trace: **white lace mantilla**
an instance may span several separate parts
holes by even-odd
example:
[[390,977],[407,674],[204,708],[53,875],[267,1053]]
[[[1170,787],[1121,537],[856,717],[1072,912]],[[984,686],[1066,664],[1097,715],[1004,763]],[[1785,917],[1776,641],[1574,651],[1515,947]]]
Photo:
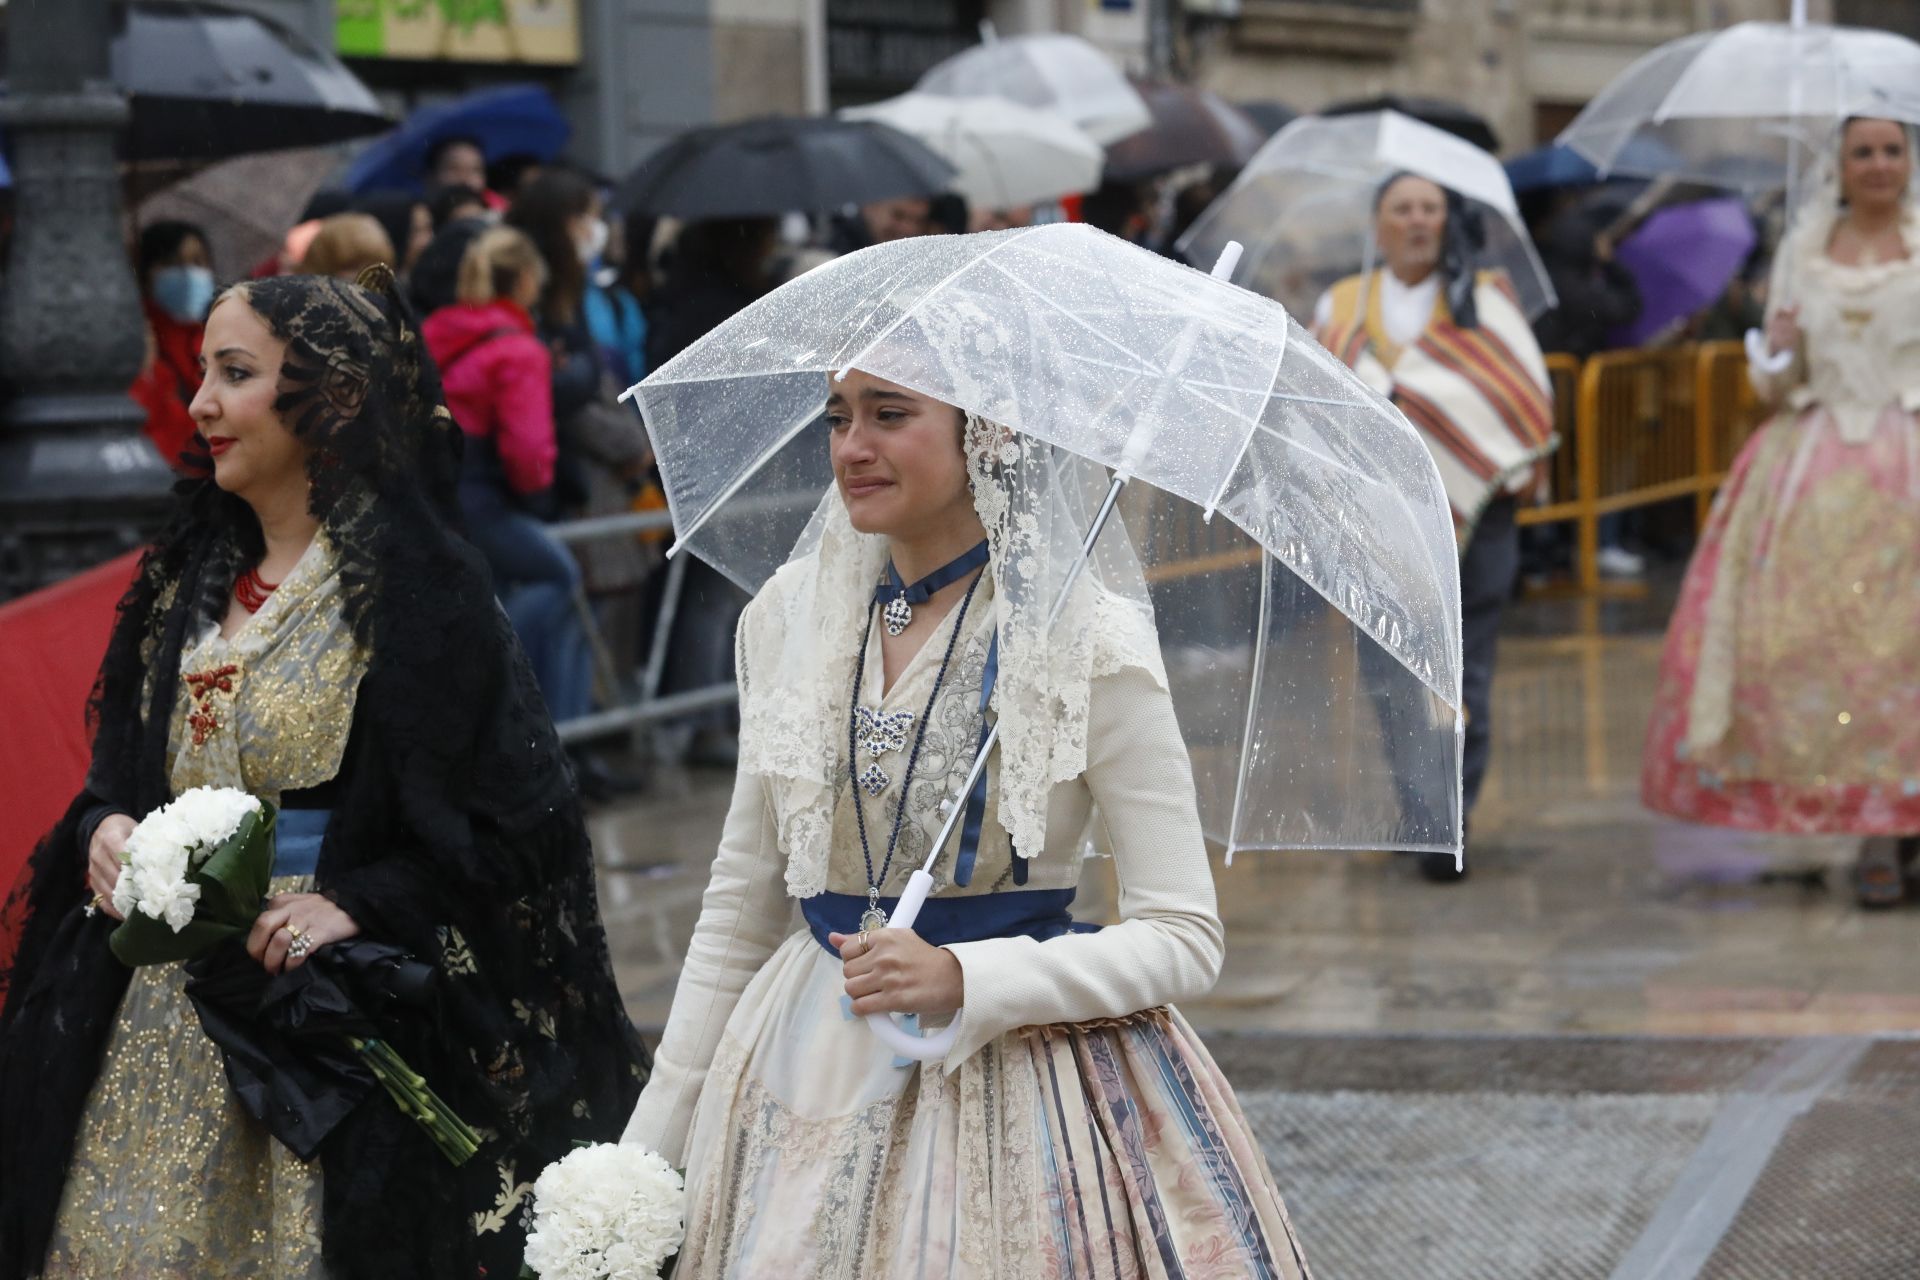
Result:
[[[1000,669],[990,708],[1000,724],[997,818],[1017,849],[1044,850],[1049,797],[1054,785],[1077,778],[1086,768],[1091,682],[1130,666],[1147,671],[1163,689],[1167,682],[1143,576],[1118,519],[1113,520],[1057,623],[1049,631],[1048,620],[1106,480],[1095,465],[971,416],[966,437],[976,506],[989,539]],[[850,710],[849,661],[867,642],[868,606],[889,554],[885,537],[856,532],[835,487],[828,490],[788,563],[777,571],[744,613],[736,641],[742,723],[740,768],[767,779],[790,893],[800,899],[825,891],[837,786],[847,775],[845,727]]]

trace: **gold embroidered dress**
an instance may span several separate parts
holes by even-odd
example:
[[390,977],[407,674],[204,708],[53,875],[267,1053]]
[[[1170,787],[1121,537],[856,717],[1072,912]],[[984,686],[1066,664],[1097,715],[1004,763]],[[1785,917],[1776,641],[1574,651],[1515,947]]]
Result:
[[[849,775],[876,763],[888,780],[863,809],[876,872],[884,856],[912,740],[959,617],[957,606],[885,691],[878,621],[860,635],[862,707],[913,719],[903,736],[859,747],[852,770],[841,755],[822,890],[801,900],[808,926],[791,931],[793,885],[813,872],[791,865],[776,813],[792,813],[785,780],[742,771],[664,1039],[626,1137],[687,1166],[688,1237],[677,1276],[857,1280],[913,1276],[1302,1277],[1308,1273],[1262,1154],[1223,1077],[1170,1001],[1206,990],[1216,975],[1223,943],[1186,752],[1161,675],[1135,665],[1095,670],[1084,727],[1085,773],[1050,790],[1043,847],[1019,863],[999,821],[1000,771],[993,766],[971,882],[957,885],[952,850],[942,859],[919,932],[950,947],[966,975],[958,1039],[943,1063],[904,1063],[844,1011],[841,961],[823,944],[828,918],[865,908],[867,882]],[[993,582],[983,578],[925,730],[898,850],[880,892],[896,898],[938,831],[943,798],[958,791],[980,740],[980,697],[993,633]],[[1071,931],[1067,910],[1080,876],[1084,836],[1097,811],[1115,856],[1123,921],[1094,932]],[[749,609],[740,634],[741,688],[749,714],[783,691],[764,684],[792,579],[776,578]]]
[[[213,1279],[221,1277],[320,1277],[320,1168],[300,1162],[243,1109],[229,1088],[219,1052],[207,1038],[184,992],[184,968],[178,963],[137,968],[131,978],[83,1118],[43,1274],[47,1277]],[[236,787],[277,804],[284,792],[326,783],[339,771],[366,657],[340,616],[340,585],[326,534],[321,531],[284,582],[232,637],[221,637],[217,623],[182,649],[180,690],[169,730],[169,780],[174,795],[196,786]],[[277,877],[274,892],[306,890],[311,877]]]
[[1882,835],[1920,834],[1920,476],[1920,212],[1908,209],[1901,224],[1907,259],[1859,266],[1835,262],[1826,251],[1834,220],[1823,216],[1796,236],[1786,295],[1799,304],[1803,343],[1790,368],[1755,381],[1786,392],[1784,407],[1755,433],[1735,461],[1693,558],[1668,633],[1644,756],[1642,795],[1649,808],[1691,820],[1764,831]]

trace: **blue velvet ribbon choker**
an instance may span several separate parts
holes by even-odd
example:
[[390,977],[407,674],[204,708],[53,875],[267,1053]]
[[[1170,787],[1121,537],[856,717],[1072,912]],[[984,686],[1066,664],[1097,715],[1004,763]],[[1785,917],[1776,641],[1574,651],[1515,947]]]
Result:
[[989,543],[984,539],[967,552],[909,585],[904,582],[891,560],[887,563],[885,580],[875,589],[874,603],[884,605],[883,619],[888,635],[897,637],[911,624],[914,605],[925,603],[938,591],[986,564],[989,558]]

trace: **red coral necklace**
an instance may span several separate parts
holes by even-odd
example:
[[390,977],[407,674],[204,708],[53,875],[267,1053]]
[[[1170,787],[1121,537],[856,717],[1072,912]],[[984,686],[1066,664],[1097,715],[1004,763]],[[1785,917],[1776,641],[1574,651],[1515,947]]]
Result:
[[246,570],[236,579],[234,591],[236,599],[249,614],[257,613],[280,584],[269,584],[260,577],[256,566]]

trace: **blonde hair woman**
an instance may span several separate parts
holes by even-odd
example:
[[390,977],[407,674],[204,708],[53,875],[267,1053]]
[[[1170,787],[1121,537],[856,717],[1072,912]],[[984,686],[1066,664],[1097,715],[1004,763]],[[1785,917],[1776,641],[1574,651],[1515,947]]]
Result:
[[379,264],[395,266],[397,259],[390,237],[377,219],[366,213],[341,213],[324,219],[301,259],[300,274],[321,275],[352,281],[366,268]]
[[575,560],[529,509],[552,484],[558,445],[552,394],[552,356],[537,334],[530,310],[545,285],[548,269],[530,238],[518,230],[499,226],[478,236],[461,259],[455,304],[435,312],[422,326],[426,345],[440,367],[448,408],[466,436],[458,494],[468,537],[487,559],[497,591],[514,623],[552,714],[560,721],[586,713],[591,705],[590,650],[574,600],[582,579]]

